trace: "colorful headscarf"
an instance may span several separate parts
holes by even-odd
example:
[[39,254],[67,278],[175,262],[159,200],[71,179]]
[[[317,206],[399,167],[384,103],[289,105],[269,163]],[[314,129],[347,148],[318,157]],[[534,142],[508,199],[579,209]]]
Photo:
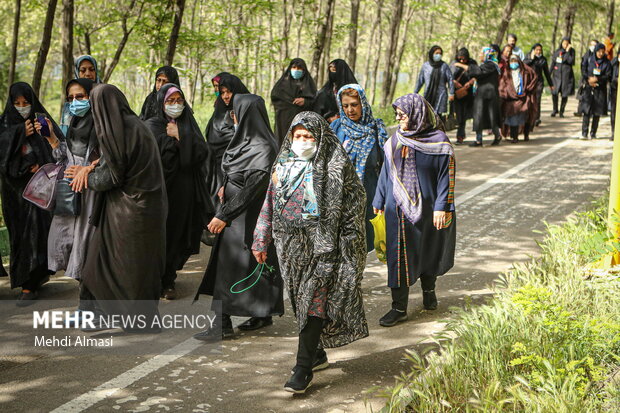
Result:
[[450,155],[450,187],[448,197],[449,204],[454,202],[455,153],[453,147],[444,131],[442,123],[430,104],[419,94],[408,94],[397,99],[392,106],[399,109],[409,116],[407,131],[402,131],[400,126],[390,140],[386,143],[385,148],[386,161],[393,184],[393,193],[397,205],[403,212],[405,217],[412,223],[416,223],[422,216],[421,194],[417,171],[414,151],[419,151],[428,155]]
[[[355,167],[356,172],[363,182],[367,159],[376,142],[383,147],[388,137],[384,122],[380,119],[375,119],[372,114],[372,110],[369,104],[363,88],[358,84],[347,84],[340,89],[337,94],[337,100],[340,116],[340,121],[346,135],[345,140],[341,142],[348,154]],[[342,92],[348,89],[352,89],[357,91],[359,95],[362,108],[362,115],[359,121],[354,122],[346,115],[342,106]]]
[[488,60],[492,61],[497,64],[498,62],[498,57],[497,53],[495,49],[487,46],[482,49],[482,53],[484,57],[484,61],[488,61]]

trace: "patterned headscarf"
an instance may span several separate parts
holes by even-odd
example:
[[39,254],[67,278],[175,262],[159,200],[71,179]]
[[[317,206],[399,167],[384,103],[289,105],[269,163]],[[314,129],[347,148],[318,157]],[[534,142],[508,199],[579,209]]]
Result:
[[454,149],[443,129],[443,125],[431,105],[419,94],[408,94],[397,99],[392,106],[399,109],[409,116],[407,131],[402,131],[400,126],[384,147],[389,171],[393,184],[393,193],[397,205],[403,212],[405,217],[412,223],[416,223],[422,216],[421,194],[417,171],[414,151],[419,151],[428,155],[450,155],[450,186],[448,198],[449,203],[454,202],[454,178],[455,174]]
[[484,61],[488,61],[488,60],[492,61],[497,64],[498,62],[498,57],[497,53],[495,49],[487,46],[482,49],[482,53],[484,57]]
[[[355,167],[356,172],[363,182],[367,159],[376,142],[383,147],[388,137],[384,122],[380,119],[375,119],[372,114],[372,110],[369,104],[363,88],[358,84],[349,84],[342,87],[337,94],[337,100],[340,116],[340,121],[345,133],[346,137],[343,145]],[[353,121],[345,114],[342,104],[342,92],[348,89],[352,89],[358,92],[362,108],[362,115],[358,122]]]

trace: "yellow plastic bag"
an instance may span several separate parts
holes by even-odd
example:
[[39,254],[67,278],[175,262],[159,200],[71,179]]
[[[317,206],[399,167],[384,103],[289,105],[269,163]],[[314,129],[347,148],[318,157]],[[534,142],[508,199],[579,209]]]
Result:
[[377,257],[380,262],[386,263],[387,259],[386,233],[386,229],[385,218],[384,213],[379,213],[372,219],[370,221],[373,226],[374,230],[374,246]]

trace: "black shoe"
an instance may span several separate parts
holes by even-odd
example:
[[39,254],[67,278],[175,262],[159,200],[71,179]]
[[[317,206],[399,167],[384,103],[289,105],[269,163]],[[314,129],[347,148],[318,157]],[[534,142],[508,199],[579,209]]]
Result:
[[551,117],[556,117],[558,113],[559,112],[555,112],[555,111],[551,113]]
[[311,384],[313,377],[313,373],[305,368],[297,367],[292,375],[289,380],[285,383],[284,388],[286,391],[297,394],[304,394]]
[[481,147],[483,146],[482,142],[475,141],[475,142],[470,143],[469,146],[472,147]]
[[501,137],[497,138],[495,138],[491,145],[491,146],[495,146],[499,145],[501,141]]
[[561,118],[565,118],[565,117],[564,113],[561,112],[559,116]]
[[400,322],[407,321],[408,317],[406,312],[402,312],[395,309],[392,309],[382,317],[379,322],[381,326],[386,327],[391,327],[395,325]]
[[511,141],[512,144],[514,144],[518,143],[518,138],[513,138]]
[[535,125],[536,127],[540,126],[541,122],[540,118],[539,120],[536,120]]
[[35,291],[30,291],[26,292],[22,291],[18,297],[16,302],[16,306],[19,307],[24,307],[29,306],[35,303],[38,297],[38,293]]
[[[318,371],[323,370],[329,367],[329,363],[328,360],[327,355],[324,349],[318,348],[316,353],[315,360],[312,366],[312,371],[314,372]],[[291,374],[294,374],[298,367],[296,366],[291,370]]]
[[272,317],[271,316],[267,317],[253,317],[245,321],[245,322],[238,326],[239,330],[246,331],[256,330],[273,324]]
[[591,141],[593,139],[597,139],[596,135],[595,134],[591,134],[590,137]]
[[161,294],[161,298],[168,300],[174,300],[177,298],[177,294],[176,290],[174,286],[166,288],[164,288]]
[[423,291],[423,305],[426,310],[436,310],[438,304],[436,295],[434,290],[429,290],[431,291]]
[[221,334],[218,334],[218,329],[210,328],[198,333],[194,334],[193,337],[194,338],[201,341],[215,341],[221,339],[226,339],[234,337],[234,331],[230,317],[231,316],[224,316],[223,314],[221,322]]
[[524,141],[529,141],[530,140],[529,136],[524,136]]

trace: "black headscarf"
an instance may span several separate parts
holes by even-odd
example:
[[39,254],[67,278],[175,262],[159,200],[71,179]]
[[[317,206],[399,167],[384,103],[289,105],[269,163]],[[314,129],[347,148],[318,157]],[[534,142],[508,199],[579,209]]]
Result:
[[[206,146],[204,138],[194,118],[192,109],[187,101],[185,101],[185,107],[181,115],[175,121],[179,130],[179,156],[181,168],[186,168],[195,163],[193,160],[194,155],[198,155],[197,145],[203,155],[206,151]],[[183,99],[186,98],[180,87],[175,84],[169,83],[162,86],[157,93],[158,110],[157,115],[149,120],[146,124],[157,124],[165,133],[167,124],[170,122],[170,118],[165,114],[164,108],[165,96],[169,89],[173,87],[178,89]]]
[[430,82],[426,85],[424,93],[424,98],[433,106],[437,105],[438,89],[441,77],[441,69],[444,63],[442,60],[436,62],[433,60],[433,56],[437,50],[442,50],[440,46],[435,45],[430,48],[428,55],[428,62],[432,67],[432,71],[430,79]]
[[270,124],[264,100],[260,96],[249,94],[242,94],[235,97],[233,108],[238,122],[238,127],[223,157],[222,168],[227,175],[234,173],[244,172],[253,170],[270,171],[276,156],[278,145]]
[[341,59],[334,59],[329,65],[334,65],[336,69],[335,73],[328,70],[328,80],[318,92],[313,110],[327,119],[336,115],[340,112],[339,111],[336,99],[336,94],[341,87],[348,84],[358,84],[353,72],[345,61]]
[[159,75],[164,74],[168,78],[168,82],[173,84],[180,85],[179,75],[177,71],[174,67],[170,66],[164,66],[159,68],[156,72],[155,77],[155,81],[152,92],[148,95],[144,102],[140,115],[140,119],[146,120],[157,115],[158,109],[157,101],[157,97],[156,80]]
[[[72,154],[82,157],[86,155],[88,149],[90,146],[90,154],[96,152],[97,145],[96,134],[94,130],[94,126],[91,109],[82,117],[74,116],[72,117],[70,126],[67,132],[66,140],[68,148]],[[95,84],[92,80],[84,78],[70,80],[67,84],[65,91],[67,97],[70,86],[74,84],[78,84],[85,89],[86,93],[90,97],[92,89]]]
[[559,47],[560,50],[565,51],[564,46],[563,48],[563,43],[564,41],[568,41],[570,45],[571,39],[569,36],[566,36],[561,39],[561,41]]
[[470,62],[471,58],[468,49],[463,47],[464,48],[459,49],[456,55],[455,60],[459,61],[458,60],[458,58],[463,57],[465,57],[467,61],[466,65],[467,64]]
[[221,73],[219,81],[219,88],[225,87],[234,94],[228,106],[224,102],[221,95],[216,99],[214,112],[208,123],[205,133],[210,148],[217,154],[223,153],[230,142],[234,134],[234,124],[230,115],[230,110],[232,110],[235,95],[240,94],[249,94],[248,89],[238,77],[227,73]]
[[32,152],[28,155],[22,157],[24,162],[32,165],[37,164],[41,165],[53,162],[51,154],[51,147],[47,141],[36,133],[28,137],[25,136],[25,120],[16,109],[13,102],[17,97],[22,96],[31,104],[31,110],[27,119],[31,120],[34,125],[35,113],[44,113],[51,122],[55,133],[58,138],[62,140],[63,134],[55,122],[41,103],[30,85],[24,82],[16,82],[10,88],[4,111],[0,118],[0,134],[12,127],[17,127],[15,133],[3,135],[7,139],[0,142],[0,174],[5,175],[9,172],[9,164],[16,154],[20,151],[24,145],[30,145]]
[[[277,109],[281,109],[277,106],[285,106],[292,105],[293,100],[300,97],[307,99],[312,99],[315,97],[317,90],[316,84],[309,72],[306,64],[304,60],[300,58],[294,58],[289,64],[282,74],[280,78],[276,83],[272,90],[271,95],[274,105]],[[294,66],[302,69],[304,73],[300,79],[294,79],[291,75],[291,70]]]

